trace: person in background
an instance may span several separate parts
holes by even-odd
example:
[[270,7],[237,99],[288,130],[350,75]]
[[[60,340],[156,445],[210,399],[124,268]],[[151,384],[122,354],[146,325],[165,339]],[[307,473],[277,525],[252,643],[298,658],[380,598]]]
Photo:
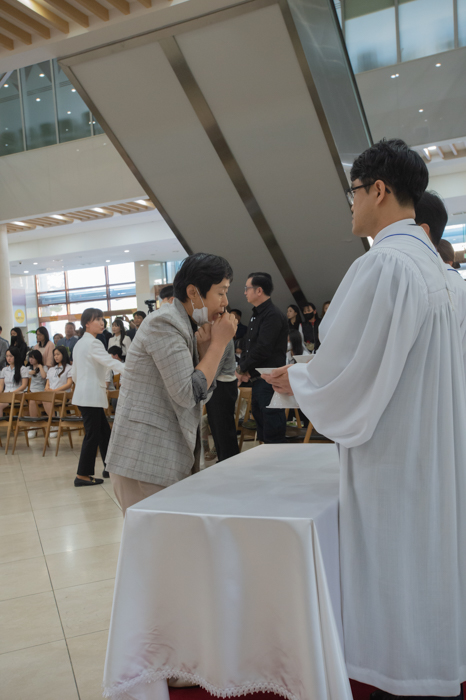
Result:
[[174,298],[173,283],[162,288],[159,293],[159,297],[161,305],[168,303],[173,303]]
[[146,317],[146,313],[143,311],[137,311],[133,313],[133,318],[131,322],[129,322],[127,317],[124,319],[130,323],[130,329],[126,333],[130,340],[133,340],[141,324]]
[[114,359],[118,360],[123,361],[123,354],[122,349],[120,346],[116,345],[112,345],[108,350],[108,354]]
[[[122,349],[118,346],[111,346],[108,350],[108,354],[115,360],[123,361]],[[114,377],[116,373],[110,369],[108,369],[106,377],[106,386],[108,391],[114,391],[116,388],[114,382]],[[116,409],[118,399],[112,397],[111,402],[114,412]]]
[[6,353],[6,358],[7,366],[0,371],[0,416],[3,416],[3,411],[9,404],[5,403],[1,403],[1,393],[20,393],[26,390],[28,383],[28,368],[24,366],[19,350],[16,347],[10,346]]
[[290,330],[294,330],[301,331],[301,315],[298,306],[293,304],[288,306],[287,313],[288,324]]
[[46,327],[40,327],[36,330],[36,334],[37,344],[32,348],[41,352],[43,360],[43,365],[48,368],[52,367],[54,363],[53,358],[54,343],[49,339],[49,335],[48,331]]
[[28,350],[28,347],[24,339],[22,331],[20,327],[15,327],[10,330],[11,342],[11,346],[16,347],[19,351],[21,359],[21,363],[23,364],[25,363]]
[[0,370],[4,368],[6,365],[6,352],[9,346],[7,340],[1,337],[2,329],[1,325],[0,327]]
[[248,276],[244,292],[248,302],[254,306],[247,333],[243,340],[244,347],[236,373],[239,384],[252,380],[252,410],[257,426],[257,437],[260,442],[271,443],[285,443],[286,421],[284,409],[267,409],[275,391],[259,374],[255,368],[274,368],[281,367],[286,359],[287,340],[289,331],[287,318],[272,302],[273,283],[270,274],[256,271]]
[[246,335],[247,331],[247,326],[241,323],[242,313],[239,309],[232,309],[230,313],[234,314],[238,322],[237,332],[235,336],[235,342],[240,340]]
[[330,301],[325,301],[322,307],[322,315],[321,320],[323,319],[329,307],[330,303]]
[[53,335],[53,342],[55,346],[59,345],[64,338],[63,334],[57,333]]
[[103,333],[102,333],[106,340],[107,346],[108,347],[109,342],[112,336],[112,333],[108,330],[107,325],[108,325],[107,320],[108,319],[104,318],[103,317],[104,327]]
[[234,341],[232,339],[227,345],[216,376],[216,387],[206,405],[208,419],[217,454],[218,462],[225,460],[238,454],[239,450],[235,420],[235,408],[238,395],[238,385],[235,370],[236,366]]
[[76,332],[76,328],[74,323],[69,321],[65,325],[65,336],[60,344],[67,348],[71,359],[73,354],[73,349],[79,339],[79,337]]
[[234,316],[224,311],[228,304],[227,294],[232,276],[232,270],[228,262],[219,256],[199,253],[187,257],[175,276],[173,304],[166,304],[147,317],[137,334],[128,353],[108,454],[108,465],[115,493],[124,513],[128,507],[199,470],[201,445],[200,430],[202,406],[215,386],[214,379],[228,343],[235,335],[237,322]]
[[[67,392],[71,391],[72,381],[71,373],[72,367],[67,348],[63,346],[59,346],[54,349],[53,355],[54,357],[54,365],[47,371],[47,380],[45,390],[52,392],[58,391]],[[43,406],[48,416],[52,409],[52,404],[43,402]],[[50,435],[51,439],[57,437],[58,429],[52,428]]]
[[[41,351],[32,349],[28,354],[29,368],[28,376],[30,381],[29,392],[43,392],[46,386],[47,372],[47,368],[42,365],[43,361]],[[38,417],[38,407],[36,401],[29,401],[29,412],[31,417]],[[36,430],[30,430],[28,433],[28,438],[33,439],[36,437]]]
[[131,340],[127,335],[124,326],[123,321],[117,318],[112,322],[112,330],[113,334],[109,342],[109,346],[119,346],[122,350],[123,358],[125,358],[128,350],[131,344]]
[[302,331],[305,348],[311,353],[315,353],[320,344],[318,329],[321,322],[318,315],[316,307],[313,303],[307,303],[303,308],[304,321],[302,325]]
[[303,344],[303,340],[302,336],[300,332],[296,330],[289,330],[287,350],[286,364],[291,364],[295,363],[294,356],[297,355],[310,355],[310,352],[305,348]]
[[[124,366],[118,361],[113,359],[105,350],[96,337],[102,333],[104,327],[102,310],[95,308],[87,308],[81,316],[81,325],[83,329],[82,337],[74,349],[72,372],[71,376],[76,386],[73,396],[73,401],[79,408],[82,415],[85,431],[77,473],[74,483],[76,487],[98,485],[104,480],[94,478],[96,454],[98,447],[105,466],[110,435],[110,429],[104,409],[108,407],[106,384],[107,370],[110,369],[117,373],[123,374]],[[103,475],[105,479],[110,475],[104,468]]]

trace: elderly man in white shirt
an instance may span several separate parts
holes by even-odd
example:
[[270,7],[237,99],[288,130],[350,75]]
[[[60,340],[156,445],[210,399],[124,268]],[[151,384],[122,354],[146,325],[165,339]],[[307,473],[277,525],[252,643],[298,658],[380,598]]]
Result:
[[277,391],[293,394],[316,429],[338,443],[341,466],[340,513],[340,556],[345,653],[349,678],[375,686],[374,699],[396,696],[427,697],[461,697],[460,684],[466,680],[466,491],[466,396],[461,333],[443,263],[425,232],[414,221],[415,207],[428,183],[428,172],[420,156],[398,140],[378,142],[356,159],[351,172],[352,187],[347,194],[352,201],[354,235],[374,238],[373,248],[351,265],[319,329],[322,344],[313,362],[280,369],[267,376]]

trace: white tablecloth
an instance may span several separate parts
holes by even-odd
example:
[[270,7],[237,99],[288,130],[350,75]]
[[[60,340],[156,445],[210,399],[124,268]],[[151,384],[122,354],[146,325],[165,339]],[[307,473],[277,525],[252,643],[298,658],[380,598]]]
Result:
[[168,700],[166,677],[178,676],[197,683],[219,697],[232,697],[259,691],[270,691],[292,700],[351,700],[351,694],[341,643],[338,532],[338,459],[335,445],[270,445],[257,447],[195,475],[135,505],[127,511],[120,554],[104,679],[105,695],[120,699]]

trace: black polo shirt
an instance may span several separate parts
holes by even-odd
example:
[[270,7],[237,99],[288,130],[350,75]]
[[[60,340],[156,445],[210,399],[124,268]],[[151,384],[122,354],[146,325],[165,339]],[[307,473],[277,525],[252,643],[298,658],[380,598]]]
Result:
[[288,322],[286,317],[269,299],[255,308],[254,306],[246,335],[242,342],[244,347],[239,366],[239,372],[244,373],[249,372],[253,378],[259,374],[254,370],[258,367],[283,367],[286,363],[286,355],[288,332]]

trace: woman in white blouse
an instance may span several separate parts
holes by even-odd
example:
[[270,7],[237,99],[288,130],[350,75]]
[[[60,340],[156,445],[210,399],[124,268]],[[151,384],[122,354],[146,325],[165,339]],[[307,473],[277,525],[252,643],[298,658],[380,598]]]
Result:
[[122,348],[123,357],[125,357],[132,341],[126,333],[123,323],[120,319],[115,319],[112,324],[112,330],[113,334],[108,343],[108,347],[117,346]]
[[7,365],[0,373],[0,416],[4,415],[2,410],[10,404],[6,403],[1,403],[1,393],[20,393],[26,390],[28,383],[28,368],[23,365],[20,353],[18,349],[14,347],[10,347],[6,353],[6,359]]
[[[72,382],[71,371],[72,373],[72,367],[70,363],[70,359],[67,348],[63,346],[59,346],[54,349],[53,356],[55,365],[48,369],[47,374],[47,379],[45,391],[56,392],[54,391],[68,392],[71,390]],[[44,403],[44,408],[49,416],[52,403]]]
[[[104,330],[103,314],[100,309],[90,308],[84,311],[81,317],[81,325],[84,333],[74,347],[73,354],[72,376],[76,386],[73,396],[73,403],[79,407],[82,415],[85,431],[77,473],[74,483],[76,487],[98,485],[104,480],[94,478],[96,454],[98,447],[105,466],[108,445],[111,433],[106,414],[104,409],[108,407],[106,380],[108,370],[112,370],[116,373],[123,374],[124,366],[119,361],[114,359],[107,353],[103,344],[97,337]],[[108,473],[104,468],[103,477],[108,478]]]

